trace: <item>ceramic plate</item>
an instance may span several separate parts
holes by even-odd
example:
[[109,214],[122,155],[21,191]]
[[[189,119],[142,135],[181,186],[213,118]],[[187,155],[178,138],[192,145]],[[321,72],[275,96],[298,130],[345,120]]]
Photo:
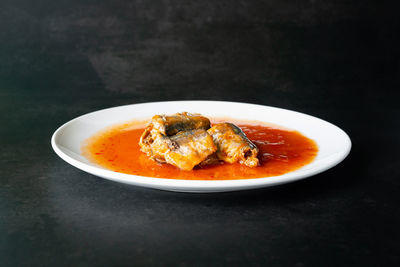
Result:
[[[53,134],[51,142],[54,150],[60,157],[70,164],[84,171],[100,177],[119,182],[140,186],[172,191],[189,192],[219,192],[252,189],[277,185],[294,181],[312,176],[322,172],[334,166],[343,160],[348,154],[351,148],[351,140],[344,131],[332,124],[318,118],[301,113],[273,107],[251,104],[214,101],[174,101],[172,102],[158,102],[128,105],[101,110],[78,117],[64,124]],[[315,159],[309,164],[295,171],[278,176],[251,179],[211,181],[207,180],[185,180],[154,178],[120,173],[105,169],[89,161],[81,155],[81,146],[84,140],[108,126],[136,119],[141,120],[148,119],[157,114],[171,114],[184,111],[199,113],[208,117],[228,117],[245,120],[256,120],[275,124],[298,131],[309,138],[315,140],[318,145],[319,151]]]

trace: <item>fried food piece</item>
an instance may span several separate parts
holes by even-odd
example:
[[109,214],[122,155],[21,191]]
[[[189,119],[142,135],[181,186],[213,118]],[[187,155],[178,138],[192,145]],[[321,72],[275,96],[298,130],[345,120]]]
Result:
[[217,146],[217,150],[216,154],[219,159],[229,163],[240,162],[238,163],[243,164],[249,167],[255,167],[259,165],[259,162],[257,156],[258,152],[258,148],[249,140],[240,128],[235,125],[231,123],[221,123],[217,124],[208,130],[208,132],[213,138],[214,142]]
[[213,138],[203,129],[196,129],[198,130],[186,131],[182,131],[169,138],[173,145],[165,153],[165,158],[166,162],[175,166],[183,170],[191,170],[197,165],[206,159],[210,155],[214,153],[217,149],[213,141]]
[[202,129],[206,130],[210,128],[210,121],[208,118],[204,117],[199,114],[192,114],[187,112],[178,113],[170,116],[160,115],[154,115],[150,123],[153,128],[158,130],[161,134],[167,136],[171,136],[176,134],[181,131],[187,131],[197,129]]
[[142,152],[146,153],[150,158],[156,161],[161,163],[165,163],[164,155],[171,145],[172,147],[172,143],[168,137],[163,135],[156,130],[152,129],[151,127],[147,127],[143,133],[140,139],[139,143]]
[[256,146],[249,140],[239,127],[230,123],[224,123],[218,124],[211,128],[209,119],[198,114],[191,114],[186,112],[182,112],[171,116],[161,115],[154,115],[141,137],[139,142],[142,151],[152,159],[162,163],[169,163],[183,170],[192,170],[197,164],[214,164],[220,160],[230,163],[238,162],[249,167],[253,167],[258,166],[259,162],[257,158],[258,150]]
[[[210,120],[198,114],[192,114],[185,112],[181,113],[178,113],[171,116],[159,115],[154,115],[141,137],[139,143],[142,152],[146,153],[150,158],[161,163],[167,162],[166,157],[167,150],[171,153],[168,157],[168,162],[182,169],[191,169],[196,165],[199,163],[197,157],[201,159],[206,150],[201,145],[202,142],[206,142],[213,139],[207,133],[206,130],[210,128]],[[191,140],[199,140],[199,144],[197,146],[190,144]],[[190,157],[194,164],[189,164],[189,162],[184,163],[184,161],[189,161]],[[213,143],[211,147],[209,144],[209,150],[216,147]],[[203,130],[202,135],[201,133],[193,130]],[[209,138],[204,137],[204,132]],[[185,149],[189,149],[190,153],[184,150]],[[183,150],[179,150],[181,144]],[[195,151],[199,155],[195,157]],[[193,137],[188,136],[193,133]],[[197,152],[195,148],[199,149]]]

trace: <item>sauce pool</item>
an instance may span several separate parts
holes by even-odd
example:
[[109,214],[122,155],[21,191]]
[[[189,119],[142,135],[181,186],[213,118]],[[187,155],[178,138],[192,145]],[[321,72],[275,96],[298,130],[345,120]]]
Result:
[[140,151],[139,141],[140,137],[144,130],[145,126],[145,122],[133,122],[115,126],[107,129],[95,135],[87,140],[82,148],[82,154],[91,161],[105,168],[118,172],[136,175],[161,178],[195,180],[228,180],[267,177],[281,175],[298,169],[306,165],[312,161],[318,153],[317,143],[298,132],[260,124],[254,124],[243,121],[234,123],[240,127],[247,136],[259,149],[258,157],[260,162],[260,166],[253,168],[247,167],[237,163],[232,164],[224,163],[202,167],[196,167],[191,171],[183,171],[171,165],[158,163],[148,158],[146,154]]

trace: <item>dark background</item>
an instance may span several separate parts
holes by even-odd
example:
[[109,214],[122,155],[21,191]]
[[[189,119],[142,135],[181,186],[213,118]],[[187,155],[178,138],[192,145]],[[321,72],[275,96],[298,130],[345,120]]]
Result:
[[[400,194],[399,149],[400,27],[398,5],[376,1],[226,1],[136,1],[132,0],[96,1],[42,1],[15,0],[0,2],[0,266],[78,266],[149,265],[190,266],[194,265],[319,266],[394,266],[400,263]],[[103,108],[142,102],[187,99],[222,100],[246,102],[282,107],[311,114],[336,124],[349,134],[353,142],[352,152],[342,164],[312,178],[284,186],[253,191],[217,194],[191,194],[166,192],[124,185],[94,177],[70,166],[55,155],[50,146],[50,137],[57,127],[74,117]]]

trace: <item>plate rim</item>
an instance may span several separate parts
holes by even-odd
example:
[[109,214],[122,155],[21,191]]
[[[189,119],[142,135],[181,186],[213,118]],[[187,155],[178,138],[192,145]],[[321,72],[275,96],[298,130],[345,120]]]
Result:
[[[163,101],[136,103],[117,106],[101,109],[81,115],[70,120],[58,127],[51,137],[51,145],[56,154],[62,159],[71,165],[79,169],[89,173],[109,180],[136,185],[149,187],[166,190],[175,191],[193,192],[197,189],[202,192],[209,189],[214,189],[218,192],[225,191],[243,190],[255,188],[271,186],[301,180],[318,174],[336,166],[348,156],[352,147],[352,143],[348,134],[343,130],[337,126],[327,121],[311,115],[296,111],[277,107],[250,103],[226,101],[206,100],[180,100],[176,101]],[[309,170],[305,173],[301,173],[301,168],[291,172],[276,176],[245,179],[217,180],[191,180],[179,179],[161,178],[144,176],[121,173],[87,164],[76,159],[66,154],[63,149],[69,150],[56,142],[60,133],[69,125],[83,117],[91,115],[95,113],[129,106],[166,104],[181,103],[187,103],[202,102],[222,103],[238,105],[249,105],[264,108],[270,108],[282,111],[295,113],[326,123],[335,128],[345,136],[345,147],[332,161],[320,168]]]

